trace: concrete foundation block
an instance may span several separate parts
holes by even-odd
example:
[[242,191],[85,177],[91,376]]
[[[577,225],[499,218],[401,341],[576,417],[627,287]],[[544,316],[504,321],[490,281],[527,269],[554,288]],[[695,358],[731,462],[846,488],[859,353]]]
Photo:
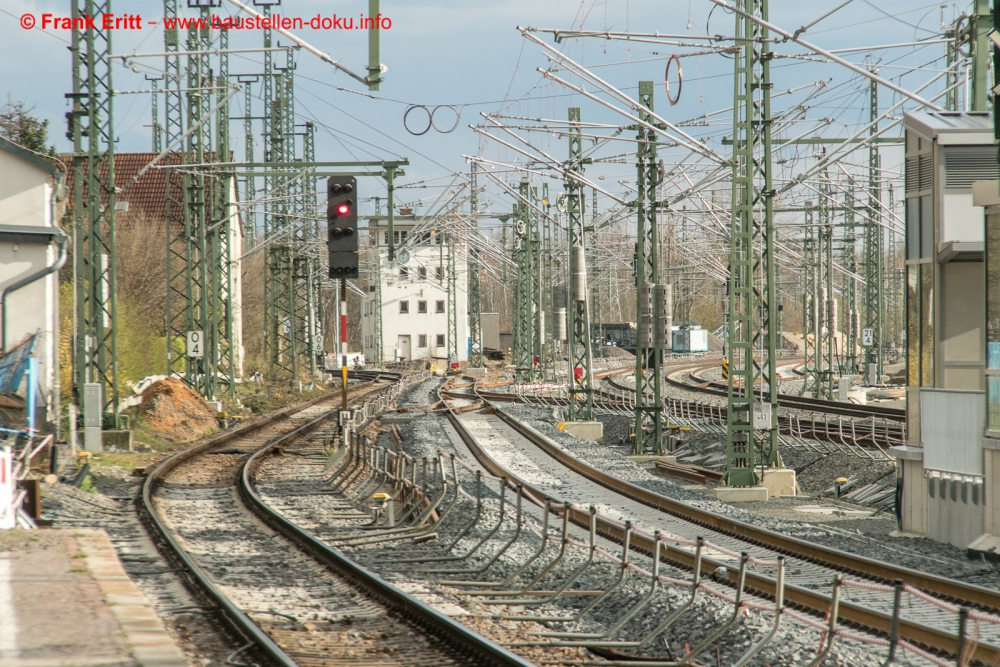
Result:
[[792,496],[796,495],[796,486],[795,470],[787,468],[772,468],[764,470],[763,477],[761,485],[766,488],[770,497],[785,496]]
[[105,430],[103,433],[103,444],[105,448],[114,447],[121,451],[126,451],[130,452],[134,451],[133,444],[133,432],[130,430]]
[[599,421],[583,421],[565,422],[563,430],[567,433],[576,437],[589,440],[596,442],[601,442],[603,438],[603,424]]
[[628,458],[633,461],[637,462],[662,461],[672,463],[676,463],[676,456],[670,455],[629,455]]
[[768,490],[765,486],[743,487],[730,487],[718,486],[713,491],[713,496],[718,499],[724,502],[734,503],[745,502],[758,502],[767,501],[768,497]]
[[486,368],[467,368],[464,375],[473,376],[486,376]]
[[1000,537],[988,533],[984,533],[967,547],[968,555],[971,558],[975,558],[982,557],[994,562],[1000,561]]

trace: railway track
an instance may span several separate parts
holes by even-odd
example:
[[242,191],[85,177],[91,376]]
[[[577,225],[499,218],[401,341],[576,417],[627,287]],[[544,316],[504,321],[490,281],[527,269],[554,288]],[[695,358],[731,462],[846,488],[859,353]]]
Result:
[[[782,395],[779,405],[805,411],[778,415],[779,432],[796,439],[809,439],[830,442],[834,446],[869,448],[877,457],[888,458],[887,449],[905,441],[905,427],[899,415],[902,411],[874,406],[862,406]],[[630,415],[634,414],[634,387],[623,384],[616,378],[632,371],[629,366],[595,371],[595,378],[606,381],[611,390],[595,389],[593,403],[595,410],[609,414]],[[549,391],[520,390],[513,392],[492,391],[500,383],[489,383],[474,394],[463,387],[446,391],[448,396],[473,400],[481,399],[501,404],[513,401],[542,406],[566,407],[566,399]],[[664,400],[665,409],[671,417],[694,423],[705,423],[725,426],[727,415],[726,407],[700,401],[667,396]],[[687,373],[690,378],[693,373],[713,366],[687,364],[667,371],[667,382],[680,389],[726,397],[725,389],[714,389],[699,381],[693,384],[679,380],[675,376]]]
[[[525,665],[529,664],[362,568],[270,509],[251,485],[253,471],[263,455],[318,430],[331,439],[338,434],[330,419],[338,414],[339,394],[317,398],[214,438],[168,458],[151,471],[143,485],[140,504],[144,520],[192,585],[248,643],[236,654],[252,647],[269,663],[282,666],[393,665],[457,666],[462,665]],[[352,390],[352,404],[388,391],[392,385],[381,384],[370,374],[351,374],[366,381]]]
[[[980,642],[974,644],[959,628],[959,618],[965,614],[995,614],[1000,608],[1000,592],[831,549],[780,534],[681,503],[616,478],[571,456],[523,423],[505,414],[501,408],[490,408],[490,414],[448,414],[448,418],[482,466],[495,475],[506,477],[538,497],[581,502],[566,509],[573,521],[585,526],[591,519],[583,503],[597,500],[620,511],[622,516],[597,518],[598,532],[613,539],[623,540],[622,515],[650,528],[659,528],[690,542],[702,535],[730,554],[746,552],[764,560],[785,559],[783,597],[790,606],[818,614],[828,614],[831,608],[830,585],[836,574],[846,578],[853,599],[838,601],[841,622],[887,639],[896,627],[900,639],[946,655],[964,655],[989,664],[999,656],[1000,628],[984,621]],[[517,460],[523,463],[514,469],[495,458],[474,431],[477,420],[495,420],[489,431],[510,429],[528,444],[518,449]],[[720,551],[713,557],[701,557],[701,570],[705,577],[723,567],[729,584],[735,586],[738,574],[731,558]],[[780,586],[773,573],[745,573],[747,588],[774,600]],[[668,548],[664,560],[689,569],[695,567],[695,550],[683,547]],[[553,485],[524,472],[524,456],[561,483]],[[630,535],[632,545],[651,553],[655,543],[649,535]],[[907,602],[903,606],[895,599],[897,586]]]
[[[865,419],[873,417],[901,421],[905,420],[905,410],[875,405],[861,405],[779,393],[778,406],[814,412],[824,412],[849,417],[855,417]],[[666,382],[672,386],[692,391],[716,396],[727,397],[727,390],[723,384],[699,378],[697,373],[717,367],[714,364],[692,369],[688,368],[667,372]],[[687,376],[687,381],[677,378],[684,372]]]

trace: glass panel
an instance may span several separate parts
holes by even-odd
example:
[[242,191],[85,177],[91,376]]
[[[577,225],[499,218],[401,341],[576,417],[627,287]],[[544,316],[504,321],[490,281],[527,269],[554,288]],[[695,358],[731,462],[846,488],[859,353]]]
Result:
[[933,211],[933,199],[931,195],[920,197],[921,244],[920,255],[921,259],[929,259],[934,257]]
[[918,198],[907,198],[905,202],[906,259],[919,259],[920,214]]
[[988,402],[987,429],[991,431],[1000,431],[1000,376],[987,376],[987,398]]
[[992,213],[986,217],[985,233],[986,245],[985,250],[986,272],[986,330],[987,352],[987,368],[994,369],[1000,369],[1000,213]]
[[920,386],[934,387],[933,362],[933,264],[927,263],[919,265],[920,271],[920,374],[921,381]]
[[919,386],[919,340],[920,326],[919,310],[920,302],[918,297],[919,283],[918,278],[919,266],[911,265],[906,268],[907,275],[906,296],[906,311],[907,315],[906,328],[907,363],[907,386]]

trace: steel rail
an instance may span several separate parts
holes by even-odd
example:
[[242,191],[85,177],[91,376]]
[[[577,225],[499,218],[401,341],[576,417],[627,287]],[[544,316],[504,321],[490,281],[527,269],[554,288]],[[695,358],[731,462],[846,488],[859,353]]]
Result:
[[165,475],[183,463],[223,444],[252,434],[267,426],[321,402],[340,398],[338,393],[324,395],[290,407],[246,425],[237,428],[183,450],[163,460],[150,471],[142,486],[138,511],[147,527],[168,548],[170,555],[189,575],[193,583],[200,591],[218,606],[224,618],[237,633],[260,648],[268,657],[283,667],[298,667],[294,661],[214,584],[206,571],[185,551],[163,519],[154,508],[153,495],[156,488],[162,481]]
[[[268,442],[244,462],[238,480],[238,492],[246,507],[261,520],[331,572],[362,588],[392,611],[411,620],[453,647],[457,653],[475,657],[480,664],[501,667],[528,667],[532,664],[448,617],[375,575],[280,515],[263,501],[251,484],[253,473],[264,457],[282,445],[313,431],[338,414],[339,406]],[[210,576],[183,548],[153,506],[153,493],[166,474],[181,464],[223,444],[254,433],[265,427],[324,401],[338,399],[339,393],[324,395],[289,408],[191,447],[164,460],[151,471],[143,484],[140,511],[153,533],[159,536],[199,589],[218,606],[223,616],[237,633],[256,645],[280,667],[298,667],[297,663],[261,629],[214,584]],[[381,378],[398,380],[402,374],[382,371],[351,371],[350,376],[371,383]]]
[[[873,416],[901,421],[905,420],[906,410],[879,406],[863,406],[828,400],[782,394],[778,394],[778,404],[782,407],[801,409],[824,412],[845,416],[868,418]],[[690,384],[671,377],[679,371],[666,373],[666,381],[670,385],[692,391],[725,397],[728,393],[725,389],[703,386],[699,384]],[[689,372],[689,376],[693,381],[706,382],[695,377],[692,373],[715,366],[704,366]],[[610,383],[617,388],[627,390],[633,389],[616,383],[609,379]],[[707,381],[711,384],[717,384],[713,381]]]
[[[826,566],[839,571],[889,583],[898,580],[952,601],[992,611],[1000,609],[1000,592],[817,545],[690,506],[621,480],[594,468],[555,447],[541,434],[494,407],[495,414],[506,424],[569,469],[614,492],[681,519],[774,551]],[[898,622],[899,636],[929,649],[955,655],[960,637],[943,630],[900,618]],[[893,616],[841,600],[840,615],[843,621],[887,637],[893,630]],[[482,449],[457,417],[449,412],[448,419],[482,465],[494,475],[506,476],[535,494],[547,494],[497,463]],[[791,604],[816,614],[827,614],[831,598],[816,591],[785,582],[785,599]],[[746,572],[747,588],[774,599],[775,580],[755,572]],[[735,584],[736,575],[726,563],[702,556],[703,574],[710,575],[720,567],[725,567],[730,584]],[[694,555],[678,549],[668,551],[669,561],[691,570],[694,564]],[[976,646],[973,658],[988,663],[998,656],[998,648],[981,642]],[[623,529],[615,523],[599,520],[598,529],[603,535],[621,541]],[[631,541],[640,549],[652,553],[652,540],[634,532]],[[585,526],[590,520],[586,512],[570,508],[571,520]]]
[[[481,664],[499,667],[533,667],[533,663],[511,652],[403,591],[354,561],[283,516],[264,501],[253,486],[253,475],[263,459],[283,443],[298,436],[300,431],[314,423],[310,423],[266,445],[251,456],[243,465],[239,479],[239,493],[245,504],[255,515],[314,559],[339,576],[364,589],[385,606],[402,616],[412,621],[465,654],[481,659]],[[314,421],[324,421],[329,416],[323,416]]]

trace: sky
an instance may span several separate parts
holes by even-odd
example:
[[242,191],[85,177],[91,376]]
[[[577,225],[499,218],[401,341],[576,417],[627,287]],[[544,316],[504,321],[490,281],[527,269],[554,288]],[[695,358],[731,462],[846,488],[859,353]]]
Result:
[[[514,0],[486,3],[475,0],[383,0],[381,12],[393,22],[381,35],[381,61],[387,69],[380,91],[373,92],[304,50],[296,53],[296,110],[298,121],[318,124],[317,159],[327,161],[409,158],[410,164],[399,184],[416,184],[399,191],[397,199],[427,206],[456,173],[469,170],[463,156],[480,152],[498,161],[514,162],[516,154],[474,133],[468,126],[484,122],[479,113],[564,119],[570,106],[582,107],[583,120],[625,125],[627,119],[541,76],[536,68],[549,66],[542,48],[523,39],[517,26],[665,33],[732,35],[734,18],[708,0]],[[574,39],[555,44],[550,34],[541,37],[632,97],[640,80],[656,81],[656,109],[673,123],[726,108],[732,105],[732,60],[718,54],[684,57],[682,97],[676,106],[667,105],[663,92],[664,68],[670,53],[694,49],[598,39]],[[30,14],[40,23],[42,13],[69,16],[68,0],[0,0],[0,37],[5,55],[0,61],[0,93],[35,107],[35,113],[51,121],[50,140],[60,152],[71,148],[65,137],[66,92],[71,88],[70,32],[21,28],[21,15]],[[931,39],[941,31],[942,16],[949,22],[969,6],[930,4],[917,0],[855,0],[802,34],[822,48],[837,49]],[[810,119],[833,118],[823,132],[839,134],[867,118],[863,83],[841,65],[787,59],[773,61],[774,93],[828,79],[835,94],[822,95],[807,112]],[[155,52],[163,50],[162,3],[155,0],[113,0],[116,14],[133,13],[158,25],[113,32],[113,53]],[[870,52],[884,63],[880,73],[911,90],[930,78],[944,50],[941,44]],[[118,152],[151,151],[150,94],[115,97],[115,128]],[[364,31],[325,31],[306,28],[296,34],[357,73],[365,72],[368,42]],[[814,2],[770,0],[770,21],[790,31],[809,23],[841,4],[841,0]],[[282,0],[280,13],[287,16],[356,16],[367,11],[367,0]],[[404,114],[412,104],[440,108],[434,118],[445,130],[457,120],[454,132],[411,135],[403,125]],[[143,74],[115,64],[114,88],[125,91],[149,88]],[[710,126],[694,129],[715,150],[724,151],[721,136],[731,134],[725,113]],[[594,166],[609,183],[634,178],[635,167],[625,163]],[[260,54],[233,55],[230,66],[232,74],[260,72]],[[537,145],[561,159],[566,156],[566,139],[542,134]],[[262,35],[253,29],[231,37],[231,48],[259,47]],[[360,198],[380,194],[384,186],[377,179],[362,179]],[[231,145],[236,155],[243,155],[242,127],[234,125]],[[426,118],[418,108],[410,115],[411,129],[421,130]],[[807,53],[793,44],[781,44],[774,49],[789,54]],[[498,191],[487,204],[510,210]],[[224,0],[216,13],[228,15],[239,11]],[[899,99],[887,89],[880,98],[885,106]],[[843,56],[862,64],[867,53],[855,52]],[[153,69],[162,68],[162,58],[142,59]],[[241,94],[230,113],[243,114]],[[612,143],[606,155],[623,149]],[[561,73],[568,81],[579,81],[571,74]]]

